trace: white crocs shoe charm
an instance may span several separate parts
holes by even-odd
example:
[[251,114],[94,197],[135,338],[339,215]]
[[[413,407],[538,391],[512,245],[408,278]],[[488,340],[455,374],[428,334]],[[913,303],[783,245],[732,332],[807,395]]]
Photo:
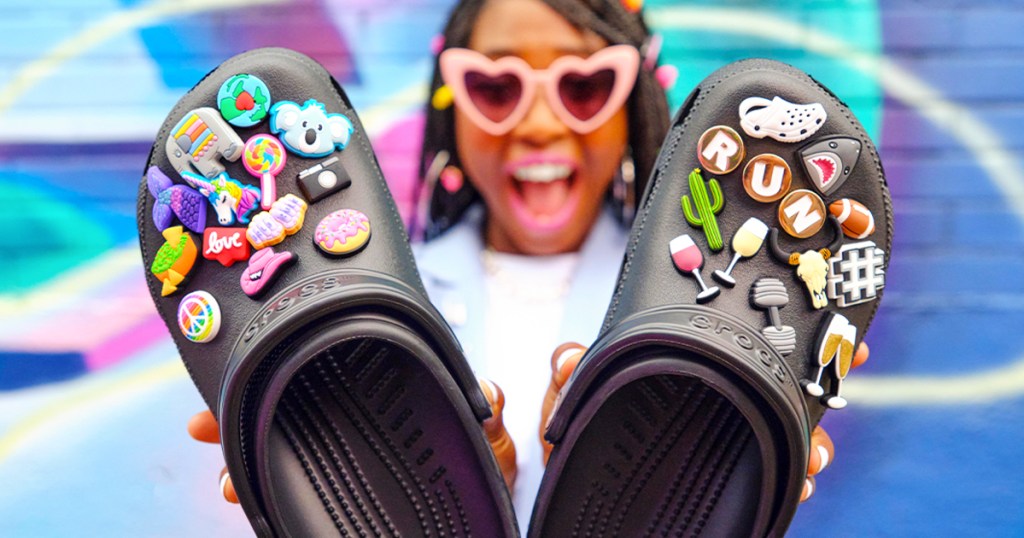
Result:
[[760,139],[768,136],[780,142],[799,142],[811,136],[826,122],[827,114],[820,103],[798,104],[791,103],[777,96],[770,100],[760,97],[751,97],[742,101],[739,108],[741,126],[749,136]]

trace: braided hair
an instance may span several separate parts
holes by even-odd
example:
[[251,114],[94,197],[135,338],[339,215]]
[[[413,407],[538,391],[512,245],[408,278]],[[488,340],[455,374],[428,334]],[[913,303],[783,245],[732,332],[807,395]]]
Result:
[[[454,107],[450,106],[440,110],[427,103],[426,122],[418,175],[427,183],[420,196],[429,196],[426,223],[422,224],[426,240],[436,237],[457,223],[465,211],[479,196],[469,181],[465,181],[460,189],[453,193],[437,186],[437,161],[462,168],[455,145]],[[668,127],[669,120],[666,94],[655,78],[653,70],[642,68],[626,105],[628,120],[628,140],[635,168],[635,192],[643,193]],[[634,45],[643,55],[652,35],[640,13],[629,10],[623,4],[624,0],[542,0],[577,28],[593,31],[611,45],[620,44]],[[467,47],[480,11],[489,0],[459,0],[451,12],[443,34],[445,48]],[[432,96],[443,84],[436,57],[430,92]]]

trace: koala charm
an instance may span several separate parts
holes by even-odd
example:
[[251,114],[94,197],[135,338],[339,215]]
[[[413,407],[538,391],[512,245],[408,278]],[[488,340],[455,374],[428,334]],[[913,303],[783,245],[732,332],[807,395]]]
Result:
[[222,157],[229,161],[237,161],[242,155],[244,145],[242,140],[221,117],[219,112],[213,108],[203,107],[188,112],[171,130],[165,148],[169,160],[174,168],[181,174],[188,172],[193,168],[207,178],[211,179],[226,171],[217,158]]
[[332,153],[336,147],[343,150],[348,143],[354,128],[350,120],[342,114],[328,114],[323,103],[310,99],[302,106],[290,101],[279,101],[270,108],[270,128],[273,134],[284,133],[279,137],[289,151],[304,157],[323,157]]

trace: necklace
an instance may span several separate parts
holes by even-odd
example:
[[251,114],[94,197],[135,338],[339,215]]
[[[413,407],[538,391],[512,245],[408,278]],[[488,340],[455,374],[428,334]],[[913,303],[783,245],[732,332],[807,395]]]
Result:
[[[563,299],[568,293],[579,255],[575,253],[552,256],[523,256],[497,253],[489,247],[482,251],[481,260],[485,272],[501,293],[523,303],[548,303]],[[537,277],[531,279],[529,274],[517,274],[516,268],[509,265],[523,264],[523,268]],[[553,278],[552,272],[561,272],[557,278]]]

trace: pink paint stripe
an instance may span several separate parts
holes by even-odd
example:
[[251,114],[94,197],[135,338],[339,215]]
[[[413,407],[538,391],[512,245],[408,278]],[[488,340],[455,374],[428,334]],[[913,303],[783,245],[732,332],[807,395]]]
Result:
[[86,353],[85,358],[86,368],[91,371],[115,364],[161,339],[170,337],[167,329],[159,315],[154,314],[145,318],[139,323],[118,335],[107,340]]

